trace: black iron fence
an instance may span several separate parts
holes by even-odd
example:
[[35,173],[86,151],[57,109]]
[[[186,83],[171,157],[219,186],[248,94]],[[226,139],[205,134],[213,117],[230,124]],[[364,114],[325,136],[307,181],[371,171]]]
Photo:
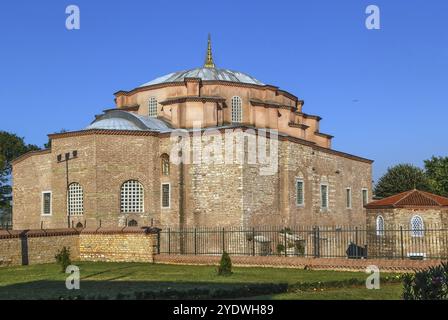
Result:
[[12,230],[12,222],[1,222],[0,220],[0,230]]
[[435,225],[429,225],[421,230],[413,229],[400,226],[390,226],[380,230],[374,230],[363,227],[346,227],[342,226],[334,227],[267,227],[245,228],[185,228],[181,230],[167,229],[162,230],[158,235],[157,252],[164,254],[206,255],[220,255],[224,250],[232,255],[270,256],[268,255],[333,258],[377,258],[400,259],[424,259],[435,258],[439,259],[448,258],[448,229]]

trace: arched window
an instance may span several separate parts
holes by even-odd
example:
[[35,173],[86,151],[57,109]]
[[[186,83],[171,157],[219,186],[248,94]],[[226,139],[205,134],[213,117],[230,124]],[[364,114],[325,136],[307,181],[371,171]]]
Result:
[[235,95],[232,99],[231,103],[232,121],[233,122],[238,123],[242,122],[242,101],[240,97],[236,96]]
[[142,213],[144,210],[144,191],[143,187],[141,183],[135,180],[129,180],[124,183],[121,188],[121,213]]
[[76,226],[77,229],[79,229],[83,228],[83,224],[80,222],[78,222]]
[[161,167],[162,175],[166,176],[170,175],[170,160],[168,154],[163,154],[161,157]]
[[83,213],[83,190],[82,186],[78,183],[73,183],[69,185],[68,192],[68,215],[82,215]]
[[376,232],[377,236],[384,236],[384,219],[381,215],[377,217],[376,222]]
[[138,226],[138,222],[135,220],[133,219],[129,221],[128,224],[129,227],[134,227]]
[[412,217],[410,221],[411,235],[413,237],[423,237],[424,235],[424,224],[423,220],[420,216],[416,215]]
[[152,97],[149,100],[149,116],[152,117],[157,117],[157,102],[156,98]]

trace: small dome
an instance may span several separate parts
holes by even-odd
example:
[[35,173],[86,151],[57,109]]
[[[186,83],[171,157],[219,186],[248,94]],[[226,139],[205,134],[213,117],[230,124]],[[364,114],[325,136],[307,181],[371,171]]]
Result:
[[187,78],[199,78],[204,81],[224,81],[260,85],[264,85],[264,83],[249,75],[242,72],[225,69],[221,69],[217,68],[213,60],[211,41],[210,33],[208,38],[205,62],[203,67],[187,70],[171,73],[155,79],[140,86],[143,87],[157,84],[177,82],[183,82]]
[[132,122],[128,120],[119,118],[107,118],[109,119],[104,119],[97,121],[94,122],[86,128],[86,130],[93,129],[100,129],[121,130],[142,130],[136,125]]
[[133,130],[142,131],[147,130],[163,132],[169,132],[171,129],[171,127],[161,119],[154,118],[147,116],[140,115],[125,111],[116,109],[118,110],[109,110],[104,114],[97,117],[85,130],[96,129],[121,130]]
[[141,87],[158,84],[164,83],[177,82],[183,82],[187,78],[199,78],[205,81],[214,81],[212,80],[224,81],[253,84],[260,85],[264,85],[264,83],[249,75],[241,72],[228,70],[229,69],[222,69],[206,67],[197,68],[188,70],[171,73],[161,77],[155,79],[140,86]]

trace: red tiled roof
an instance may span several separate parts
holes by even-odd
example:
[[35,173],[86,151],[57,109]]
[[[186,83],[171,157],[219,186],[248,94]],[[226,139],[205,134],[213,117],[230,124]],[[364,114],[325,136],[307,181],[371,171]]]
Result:
[[443,207],[448,206],[448,198],[440,196],[430,193],[414,189],[409,191],[403,192],[386,198],[369,203],[364,207],[369,208],[391,208],[414,207]]

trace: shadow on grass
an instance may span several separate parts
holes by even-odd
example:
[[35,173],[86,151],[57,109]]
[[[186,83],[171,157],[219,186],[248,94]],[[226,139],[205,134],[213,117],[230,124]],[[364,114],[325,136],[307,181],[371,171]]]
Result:
[[271,294],[285,293],[288,288],[287,284],[278,284],[266,283],[262,284],[244,283],[180,282],[130,281],[85,281],[81,280],[79,290],[68,290],[65,285],[65,281],[47,281],[45,280],[4,286],[0,287],[0,299],[4,300],[19,299],[31,300],[48,299],[120,299],[163,299],[167,300],[176,299],[185,299],[189,300],[206,299],[228,299]]

